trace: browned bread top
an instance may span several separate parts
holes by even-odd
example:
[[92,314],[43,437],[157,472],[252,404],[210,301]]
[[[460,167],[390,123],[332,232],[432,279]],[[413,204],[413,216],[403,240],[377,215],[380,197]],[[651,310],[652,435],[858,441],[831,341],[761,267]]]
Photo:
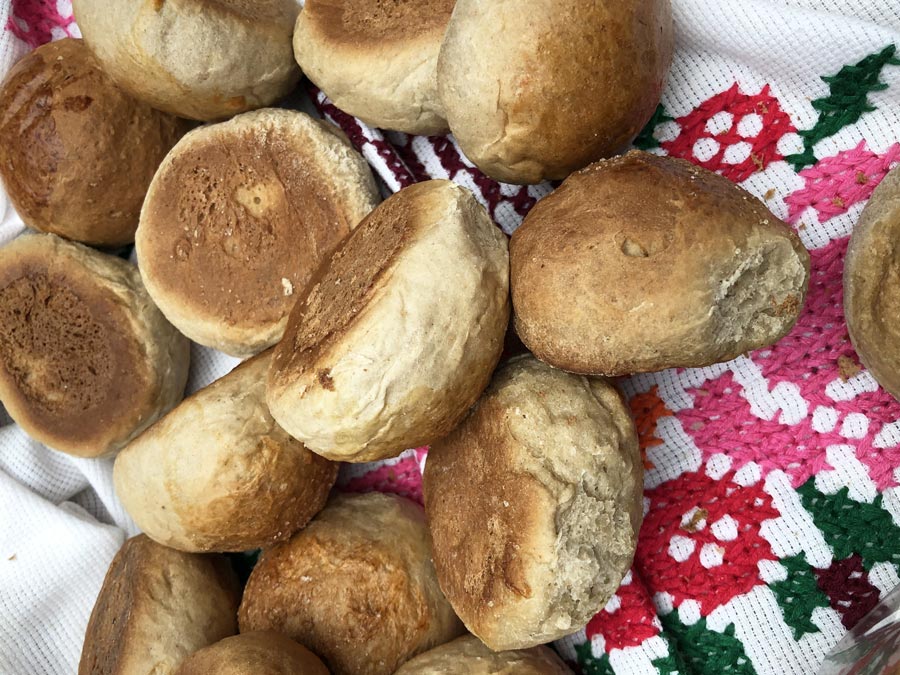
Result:
[[30,227],[85,243],[108,246],[120,245],[132,242],[144,196],[159,163],[188,127],[184,121],[156,110],[132,97],[112,82],[82,40],[69,38],[43,45],[16,62],[0,88],[0,176],[18,213]]

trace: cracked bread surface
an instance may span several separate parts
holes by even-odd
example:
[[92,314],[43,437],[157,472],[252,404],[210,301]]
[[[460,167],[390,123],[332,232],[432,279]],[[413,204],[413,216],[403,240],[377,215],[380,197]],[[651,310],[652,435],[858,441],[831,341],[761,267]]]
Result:
[[794,231],[770,212],[759,200],[724,178],[682,160],[632,152],[624,156],[599,162],[569,177],[558,190],[537,204],[511,239],[511,280],[516,329],[522,340],[536,356],[557,367],[577,373],[614,376],[679,367],[700,367],[732,359],[743,353],[775,343],[793,327],[803,307],[809,283],[810,256]]
[[632,562],[641,520],[642,466],[633,422],[617,391],[607,381],[577,376],[557,370],[529,356],[514,357],[496,373],[491,385],[463,423],[430,450],[424,473],[424,494],[438,577],[443,591],[468,629],[494,650],[524,649],[555,640],[580,629],[612,596]]
[[418,504],[397,495],[372,493],[336,495],[312,522],[290,540],[265,551],[250,576],[239,611],[240,631],[275,630],[309,647],[324,660],[334,675],[391,675],[406,659],[462,635],[463,628],[441,591],[436,580],[423,510]]
[[97,246],[121,246],[133,241],[143,200],[156,168],[171,148],[189,128],[185,121],[154,109],[123,91],[102,71],[99,63],[82,40],[68,38],[42,45],[19,60],[3,80],[0,97],[0,175],[15,209],[29,227]]

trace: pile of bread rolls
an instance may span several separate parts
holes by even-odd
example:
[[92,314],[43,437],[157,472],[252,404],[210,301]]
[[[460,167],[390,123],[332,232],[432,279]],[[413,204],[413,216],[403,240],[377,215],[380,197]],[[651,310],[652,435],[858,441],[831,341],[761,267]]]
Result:
[[[85,40],[63,40],[37,49],[18,63],[0,89],[0,176],[30,233],[0,248],[0,398],[10,415],[33,437],[60,451],[87,457],[115,456],[116,493],[144,534],[128,540],[111,565],[87,629],[79,673],[293,673],[353,675],[571,672],[545,644],[578,630],[609,600],[632,562],[642,515],[642,464],[630,412],[608,377],[717,363],[775,343],[793,327],[803,306],[809,281],[809,256],[795,233],[749,194],[725,179],[682,161],[625,150],[656,108],[673,53],[669,0],[393,0],[307,0],[302,11],[293,0],[76,0],[74,10]],[[382,202],[369,166],[337,128],[299,112],[273,107],[301,78],[301,69],[342,108],[373,124],[412,133],[453,132],[469,158],[490,176],[513,182],[566,179],[507,240],[467,189],[440,179],[410,186]],[[894,242],[900,223],[900,173],[878,190],[850,245],[846,293],[851,333],[864,361],[891,392],[900,395],[899,298],[879,285],[900,276]],[[381,460],[430,444],[424,476],[425,509],[399,496],[335,494],[338,463]],[[231,373],[182,401],[191,340],[247,360]],[[223,553],[260,549],[262,553],[243,590]],[[116,247],[135,242],[137,268],[116,255]],[[503,351],[513,329],[527,349]]]

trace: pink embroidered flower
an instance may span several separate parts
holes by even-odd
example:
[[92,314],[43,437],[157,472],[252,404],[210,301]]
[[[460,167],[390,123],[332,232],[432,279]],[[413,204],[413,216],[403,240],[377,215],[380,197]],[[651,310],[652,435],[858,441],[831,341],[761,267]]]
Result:
[[788,222],[797,223],[809,207],[816,211],[819,221],[823,222],[845,213],[854,205],[867,200],[893,166],[900,162],[900,143],[890,146],[885,153],[880,155],[867,149],[865,141],[861,141],[855,148],[821,160],[816,165],[799,172],[805,183],[804,187],[789,195],[785,200],[788,206]]
[[56,0],[12,0],[12,12],[6,28],[33,49],[60,37],[77,37],[81,36],[74,28],[74,18],[71,11],[71,3],[67,3],[65,11],[61,14],[59,4]]

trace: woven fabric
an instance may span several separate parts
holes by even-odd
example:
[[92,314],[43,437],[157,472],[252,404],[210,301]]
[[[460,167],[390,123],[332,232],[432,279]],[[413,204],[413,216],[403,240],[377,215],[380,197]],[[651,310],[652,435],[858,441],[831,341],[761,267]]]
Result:
[[[835,642],[900,580],[900,405],[877,386],[850,346],[842,311],[841,276],[848,236],[871,192],[900,158],[900,7],[895,0],[674,0],[677,53],[662,105],[635,145],[652,152],[686,158],[743,185],[794,226],[811,252],[813,270],[808,304],[795,330],[777,345],[713,367],[644,375],[619,381],[635,416],[646,466],[645,517],[634,567],[615,596],[586,628],[555,646],[584,675],[667,673],[812,674]],[[125,536],[135,530],[111,491],[108,461],[72,460],[30,441],[10,423],[0,433],[0,673],[67,673],[75,670],[85,623],[109,560]],[[309,95],[323,115],[343,128],[391,192],[430,177],[450,178],[474,191],[503,231],[511,233],[551,185],[523,188],[495,183],[470,166],[450,137],[422,138],[371,129],[335,108],[312,86]],[[8,0],[0,6],[0,68],[37,43],[77,32],[65,0]],[[344,490],[386,490],[421,500],[421,472],[428,450],[420,447],[388,462],[344,468],[339,483]],[[233,367],[235,361],[195,345],[190,388],[203,386]],[[22,230],[0,193],[0,242]]]

